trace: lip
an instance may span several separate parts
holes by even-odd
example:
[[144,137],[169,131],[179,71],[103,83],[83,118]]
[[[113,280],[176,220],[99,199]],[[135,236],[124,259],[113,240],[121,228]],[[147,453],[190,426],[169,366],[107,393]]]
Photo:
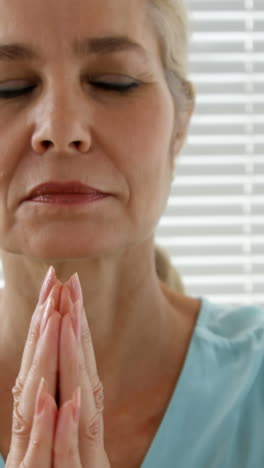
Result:
[[29,200],[37,197],[42,195],[63,194],[91,194],[108,195],[112,195],[104,192],[102,190],[86,185],[79,181],[74,181],[61,182],[57,181],[49,181],[41,184],[33,188],[25,200]]

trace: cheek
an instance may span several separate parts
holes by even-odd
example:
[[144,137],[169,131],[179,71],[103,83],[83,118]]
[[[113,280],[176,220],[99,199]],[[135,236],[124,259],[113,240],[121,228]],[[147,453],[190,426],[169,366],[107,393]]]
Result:
[[125,114],[120,120],[121,112],[118,120],[114,120],[112,130],[114,135],[116,135],[115,141],[112,139],[113,144],[117,146],[115,153],[120,158],[118,167],[122,167],[131,184],[146,193],[146,181],[150,192],[152,185],[155,189],[155,192],[163,191],[163,183],[167,184],[168,176],[170,179],[170,161],[169,154],[174,123],[174,110],[173,103],[170,96],[165,89],[155,93],[150,92],[140,99],[134,105],[128,106]]
[[[1,197],[0,203],[2,207],[5,197],[9,179],[14,171],[15,167],[18,162],[18,148],[20,148],[19,135],[11,121],[8,126],[8,122],[1,122],[0,127],[0,199]],[[2,120],[5,121],[5,119]]]
[[[1,167],[10,167],[17,161],[18,155],[21,151],[26,150],[26,145],[27,143],[27,149],[29,142],[25,142],[25,135],[27,127],[26,122],[25,114],[20,113],[16,107],[12,108],[3,108],[0,103],[0,163]],[[24,149],[22,145],[25,145]]]
[[170,181],[171,177],[169,152],[174,120],[174,109],[170,98],[164,93],[155,97],[152,92],[147,100],[146,95],[143,99],[125,107],[123,113],[119,111],[106,127],[108,131],[104,138],[106,145],[104,149],[115,164],[128,188],[128,214],[132,220],[134,225],[141,226],[150,233],[156,225],[166,205],[170,189]]
[[[10,184],[20,163],[23,158],[23,154],[29,149],[29,143],[25,133],[25,119],[22,121],[14,119],[9,121],[7,120],[5,124],[0,125],[0,182],[1,204],[2,205],[4,197],[8,195],[8,189],[10,188]],[[7,199],[5,203],[9,203]]]

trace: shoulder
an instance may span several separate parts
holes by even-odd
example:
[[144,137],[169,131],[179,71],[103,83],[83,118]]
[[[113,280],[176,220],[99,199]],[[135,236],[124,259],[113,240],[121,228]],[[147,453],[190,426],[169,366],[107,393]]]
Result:
[[264,416],[264,399],[263,395],[264,375],[264,307],[254,304],[218,304],[203,298],[203,313],[196,332],[195,349],[203,370],[205,365],[212,382],[217,382],[218,390],[225,395],[224,406],[227,399],[237,405],[243,402],[245,414],[245,424],[251,414],[255,413],[252,422],[252,429],[256,421],[256,416],[261,412]]
[[[264,309],[260,306],[252,304],[251,305],[217,304],[207,299],[203,298],[202,314],[200,315],[198,324],[196,328],[195,341],[195,348],[202,362],[207,362],[208,370],[211,365],[211,375],[217,370],[216,374],[221,376],[222,380],[228,385],[228,381],[235,383],[242,393],[242,387],[247,391],[251,388],[262,389],[264,382]],[[261,378],[261,385],[257,377]]]
[[205,328],[212,334],[228,340],[231,342],[241,342],[241,340],[258,335],[259,339],[263,335],[264,339],[264,308],[255,304],[219,304],[204,298],[203,303],[204,312],[201,322],[201,328]]

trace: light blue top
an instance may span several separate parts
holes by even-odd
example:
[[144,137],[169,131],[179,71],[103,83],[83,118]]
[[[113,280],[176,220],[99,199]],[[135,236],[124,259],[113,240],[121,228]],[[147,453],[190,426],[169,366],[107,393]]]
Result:
[[[140,468],[260,468],[264,468],[264,319],[264,309],[256,306],[219,305],[201,297],[201,307],[182,371],[162,421]],[[5,466],[0,461],[0,468]]]

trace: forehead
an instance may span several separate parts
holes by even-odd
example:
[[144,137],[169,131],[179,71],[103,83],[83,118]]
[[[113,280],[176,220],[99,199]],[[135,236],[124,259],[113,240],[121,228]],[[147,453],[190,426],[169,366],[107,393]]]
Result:
[[33,46],[41,55],[56,58],[65,54],[79,53],[81,49],[78,45],[80,45],[82,38],[94,38],[120,36],[128,38],[142,46],[150,57],[157,57],[158,51],[157,40],[149,17],[148,0],[27,0],[0,0],[0,44],[21,43]]

